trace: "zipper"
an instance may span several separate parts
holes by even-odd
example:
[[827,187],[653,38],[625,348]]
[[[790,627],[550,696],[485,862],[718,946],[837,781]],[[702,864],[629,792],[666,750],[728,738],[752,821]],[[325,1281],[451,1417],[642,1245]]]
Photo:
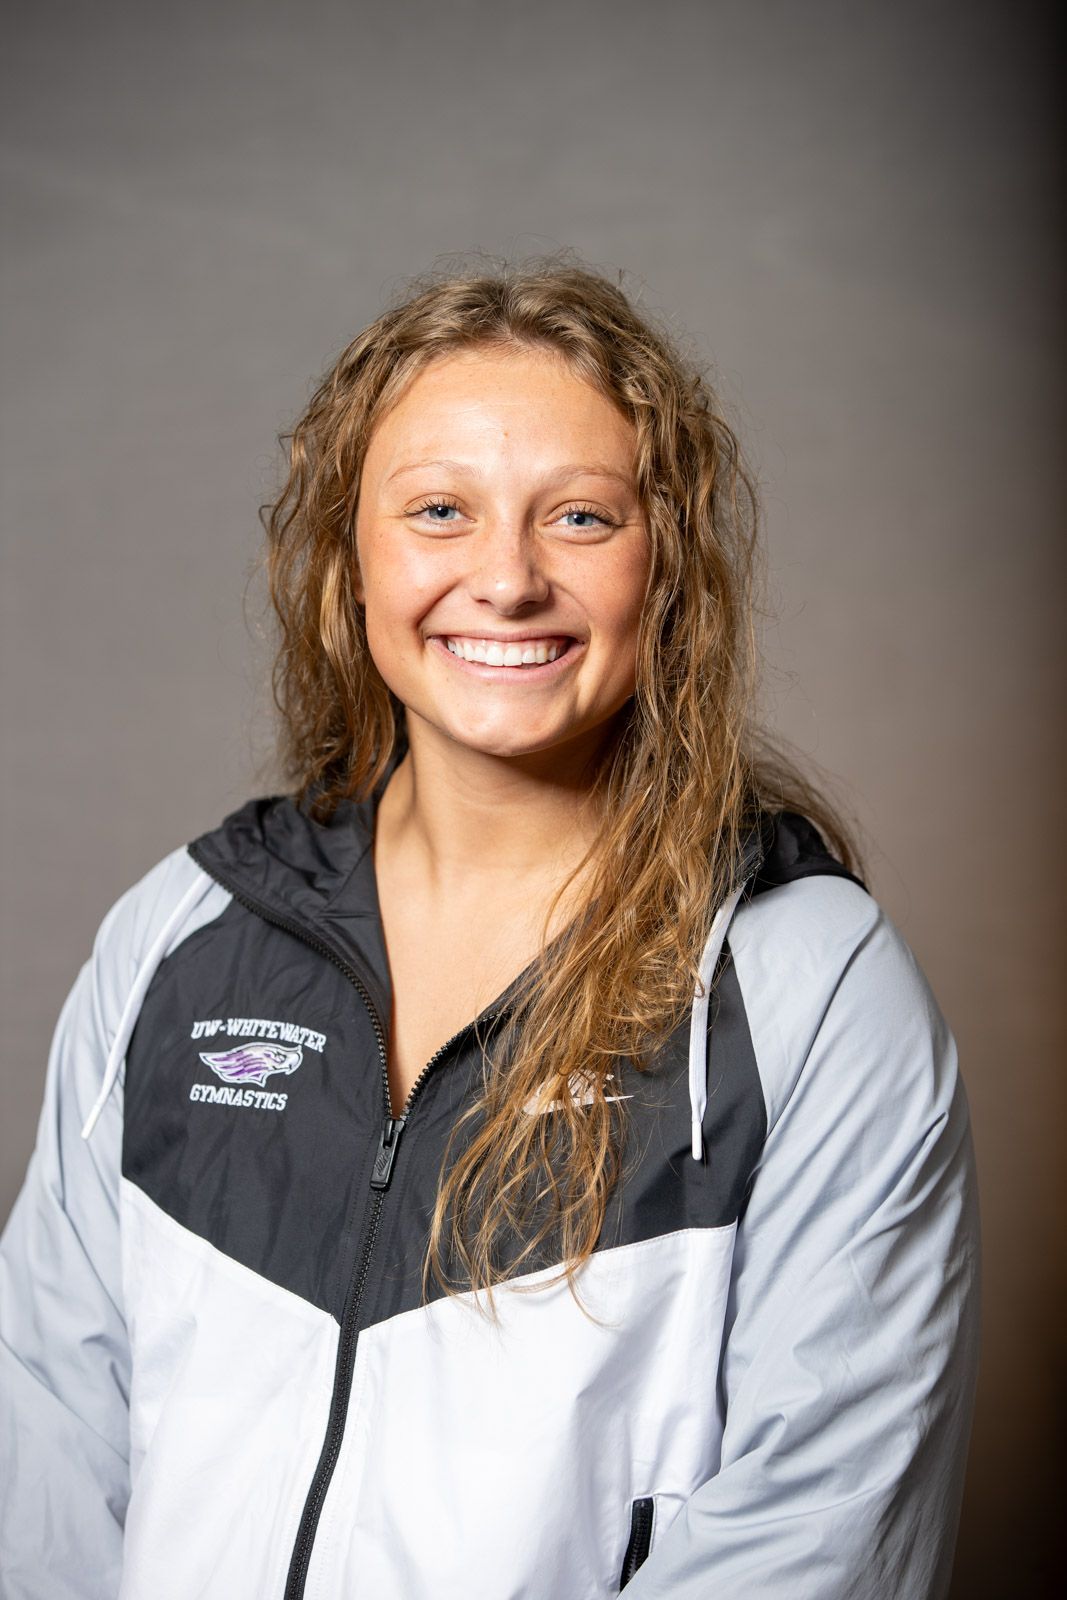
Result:
[[427,1061],[410,1089],[399,1117],[393,1117],[385,1030],[368,991],[356,970],[310,930],[260,902],[203,861],[196,847],[188,846],[191,857],[245,909],[303,942],[333,964],[356,989],[369,1015],[377,1042],[382,1079],[384,1115],[370,1180],[373,1193],[359,1264],[348,1287],[342,1312],[330,1407],[323,1444],[302,1512],[282,1600],[302,1600],[318,1522],[338,1458],[346,1424],[358,1335],[356,1328],[379,1227],[384,1198],[393,1175],[400,1139],[413,1105],[434,1067],[471,1028],[497,1018],[499,1009],[482,1012],[442,1044]]
[[[359,1265],[350,1285],[342,1315],[330,1409],[322,1451],[308,1491],[292,1555],[283,1600],[302,1600],[312,1551],[320,1516],[338,1459],[346,1425],[358,1335],[356,1327],[376,1241],[385,1195],[392,1179],[400,1138],[414,1103],[433,1067],[474,1024],[468,1023],[441,1046],[427,1062],[410,1089],[400,1117],[392,1117],[386,1056],[383,1050],[385,1113],[370,1181],[373,1196]],[[479,1017],[476,1021],[488,1020],[496,1012]],[[377,1021],[372,1005],[367,1001],[373,1020]]]
[[624,1557],[619,1588],[624,1588],[647,1558],[650,1550],[654,1519],[654,1497],[642,1497],[632,1501],[630,1535]]

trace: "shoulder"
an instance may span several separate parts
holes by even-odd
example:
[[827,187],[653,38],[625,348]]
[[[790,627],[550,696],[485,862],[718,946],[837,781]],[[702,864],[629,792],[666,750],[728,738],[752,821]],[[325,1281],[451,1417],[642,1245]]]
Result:
[[[230,899],[182,848],[169,852],[114,902],[99,926],[90,957],[84,963],[66,999],[55,1030],[50,1058],[48,1092],[76,1110],[77,1124],[88,1138],[102,1113],[113,1114],[110,1092],[119,1075],[126,1044],[136,1023],[144,993],[161,961],[197,927],[218,916]],[[112,1139],[120,1138],[118,1118],[112,1123]]]
[[[955,1055],[950,1034],[917,959],[881,905],[855,881],[843,876],[817,875],[782,882],[740,906],[731,925],[729,938],[766,1102],[769,1129],[773,1129],[799,1088],[840,1101],[915,1095],[926,1102],[940,1099],[955,1077]],[[807,1082],[818,1071],[818,1086]]]
[[114,902],[102,920],[94,941],[92,963],[98,985],[118,1001],[128,991],[147,961],[159,962],[193,931],[219,915],[231,897],[196,864],[183,845],[166,854]]

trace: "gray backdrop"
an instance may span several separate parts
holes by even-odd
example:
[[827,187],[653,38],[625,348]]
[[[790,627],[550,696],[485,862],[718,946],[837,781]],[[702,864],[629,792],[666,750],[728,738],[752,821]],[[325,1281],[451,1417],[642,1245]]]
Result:
[[970,1597],[1041,1593],[1052,1463],[1054,1271],[1052,1134],[1058,1091],[1057,827],[1063,763],[1056,686],[1062,655],[1060,214],[1049,9],[1039,5],[640,0],[356,4],[38,3],[5,20],[3,482],[3,1133],[0,1215],[13,1200],[31,1145],[50,1027],[103,911],[137,875],[254,791],[271,788],[260,591],[245,588],[259,548],[255,511],[276,477],[275,433],[297,413],[313,376],[407,275],[470,247],[516,256],[571,245],[593,264],[617,271],[713,362],[763,478],[772,569],[768,707],[775,724],[833,774],[869,836],[873,885],[924,964],[961,1045],[981,1166],[987,1265],[984,1366],[955,1594]]

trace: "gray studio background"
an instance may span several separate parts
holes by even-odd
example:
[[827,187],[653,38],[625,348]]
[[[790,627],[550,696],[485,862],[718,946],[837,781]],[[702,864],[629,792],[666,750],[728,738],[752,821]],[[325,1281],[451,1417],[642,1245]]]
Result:
[[986,1250],[985,1360],[954,1595],[1042,1594],[1053,1463],[1056,1265],[1052,1144],[1058,1098],[1058,831],[1063,760],[1056,686],[1063,650],[1059,197],[1047,8],[1027,4],[635,3],[494,3],[81,5],[41,2],[5,19],[2,696],[2,1218],[30,1153],[52,1023],[104,911],[154,861],[272,783],[260,590],[248,581],[260,544],[255,510],[276,479],[275,434],[298,413],[312,378],[408,275],[471,247],[519,257],[567,245],[614,272],[712,361],[763,480],[771,566],[768,709],[777,726],[834,775],[869,839],[871,883],[923,963],[961,1045],[981,1169]]

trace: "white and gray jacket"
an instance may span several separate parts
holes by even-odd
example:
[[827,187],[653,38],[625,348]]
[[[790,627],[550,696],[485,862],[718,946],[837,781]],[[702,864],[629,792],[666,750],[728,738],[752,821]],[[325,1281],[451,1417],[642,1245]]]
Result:
[[481,1048],[517,991],[510,991],[428,1062],[400,1119],[390,1118],[385,1075],[389,982],[372,861],[373,802],[344,804],[330,824],[315,823],[289,799],[258,800],[156,867],[111,910],[57,1024],[35,1156],[0,1247],[0,1562],[5,1600],[590,1600],[626,1589],[633,1600],[928,1600],[947,1589],[976,1377],[977,1217],[968,1117],[952,1039],[910,951],[870,895],[828,856],[810,824],[783,813],[751,848],[746,888],[718,917],[703,964],[714,983],[645,1074],[621,1064],[611,1090],[627,1097],[627,1166],[596,1251],[579,1278],[584,1313],[564,1283],[523,1293],[554,1274],[548,1263],[499,1293],[496,1325],[462,1296],[422,1295],[421,1268],[444,1141],[481,1080]]

